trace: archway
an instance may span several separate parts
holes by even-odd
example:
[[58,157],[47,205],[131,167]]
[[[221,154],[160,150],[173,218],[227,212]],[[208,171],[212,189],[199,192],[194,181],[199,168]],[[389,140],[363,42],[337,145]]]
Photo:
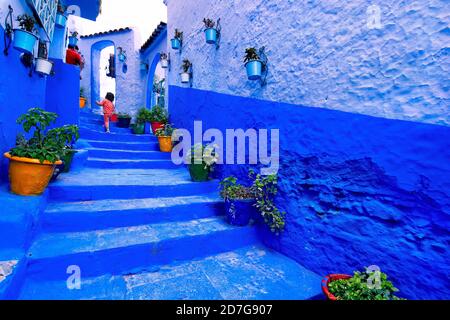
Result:
[[[106,94],[106,91],[112,91],[115,95],[116,87],[115,77],[107,77],[106,73],[111,73],[107,70],[105,70],[105,66],[109,65],[109,60],[108,56],[112,54],[112,64],[115,70],[115,60],[116,50],[115,43],[110,40],[103,40],[95,43],[91,48],[91,101],[92,101],[91,105],[94,112],[95,101],[103,99]],[[110,74],[110,76],[114,76],[114,74]],[[112,87],[111,90],[107,88]]]
[[157,53],[154,58],[152,62],[149,70],[147,83],[146,94],[146,105],[148,109],[150,109],[157,104],[165,107],[167,99],[166,73],[166,69],[161,67],[160,59],[160,55],[161,54]]

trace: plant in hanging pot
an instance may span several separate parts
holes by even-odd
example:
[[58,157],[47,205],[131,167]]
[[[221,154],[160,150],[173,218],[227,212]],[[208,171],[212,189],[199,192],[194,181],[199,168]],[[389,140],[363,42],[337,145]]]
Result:
[[78,42],[78,37],[79,33],[77,31],[73,31],[73,33],[72,31],[69,37],[69,45],[74,46],[74,47],[77,46]]
[[183,32],[182,32],[177,29],[175,29],[175,33],[174,38],[171,39],[171,43],[172,49],[177,50],[178,50],[181,48],[183,39]]
[[165,69],[167,69],[169,66],[169,57],[167,53],[163,52],[161,54],[160,52],[160,57],[161,67]]
[[14,48],[23,53],[27,53],[29,54],[33,53],[34,48],[38,37],[34,34],[36,30],[35,28],[36,20],[31,16],[26,14],[22,14],[17,17],[19,24],[20,29],[14,29],[14,45],[13,43]]
[[118,119],[117,126],[120,128],[129,128],[131,122],[132,116],[127,113],[119,113],[117,117]]
[[158,138],[160,149],[161,152],[165,152],[168,153],[172,152],[173,146],[172,136],[175,130],[172,126],[171,124],[165,124],[163,128],[157,129],[155,134]]
[[221,196],[225,201],[225,205],[227,220],[231,225],[244,226],[248,225],[251,219],[255,217],[257,213],[254,206],[255,202],[255,195],[253,189],[237,183],[237,178],[233,176],[230,176],[221,181],[220,186],[221,190],[220,192]]
[[192,181],[197,182],[205,182],[209,180],[209,175],[214,169],[215,165],[219,159],[219,155],[215,151],[215,146],[210,145],[206,146],[201,144],[195,144],[191,149],[186,155],[186,161]]
[[144,134],[145,132],[145,125],[149,120],[150,116],[150,112],[149,110],[145,108],[140,108],[136,116],[136,121],[133,127],[133,133],[136,134]]
[[55,20],[55,24],[56,26],[61,28],[65,28],[67,24],[67,18],[68,20],[66,13],[66,7],[62,2],[61,0],[58,3],[57,8],[57,12]]
[[353,276],[342,274],[333,274],[326,277],[322,280],[322,290],[329,301],[330,300],[334,301],[339,300],[404,300],[395,295],[399,290],[393,286],[392,282],[388,281],[388,277],[385,273],[367,268],[365,271],[355,271]]
[[164,127],[164,123],[165,124],[168,122],[169,116],[166,109],[162,106],[156,105],[151,110],[149,115],[149,119],[150,121],[153,134],[156,134],[156,130],[165,128]]
[[260,57],[256,48],[252,47],[246,49],[244,60],[248,78],[250,80],[257,80],[261,78],[263,69],[263,63]]
[[206,42],[209,44],[216,44],[218,36],[218,30],[214,27],[216,26],[216,22],[209,18],[204,18],[203,21],[205,26],[205,30],[204,30],[206,38]]
[[79,104],[80,108],[84,108],[86,105],[87,101],[85,93],[85,89],[82,87],[80,87],[80,93]]
[[191,79],[192,69],[192,64],[188,59],[184,59],[183,62],[182,66],[181,81],[183,83],[189,83]]
[[23,136],[19,136],[15,147],[3,155],[10,160],[9,171],[10,187],[12,192],[19,195],[39,195],[44,192],[53,174],[55,167],[62,164],[60,157],[64,154],[68,140],[72,141],[75,136],[68,136],[65,128],[57,128],[47,131],[47,128],[57,119],[57,115],[38,108],[33,108],[19,118],[17,123],[22,125],[24,130],[27,134],[31,134],[31,138],[27,141]]
[[53,62],[49,61],[48,58],[48,53],[47,44],[44,42],[39,42],[38,58],[36,60],[36,66],[35,68],[36,72],[42,75],[50,75],[52,71],[53,67]]

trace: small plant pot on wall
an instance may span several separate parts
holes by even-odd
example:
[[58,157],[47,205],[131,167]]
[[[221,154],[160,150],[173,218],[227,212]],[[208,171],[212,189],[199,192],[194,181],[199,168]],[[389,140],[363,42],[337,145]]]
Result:
[[162,52],[164,53],[160,53],[160,59],[161,67],[164,69],[168,69],[170,66],[170,54],[166,53]]
[[266,85],[266,81],[268,70],[267,64],[268,62],[267,57],[265,54],[265,48],[263,47],[259,50],[255,48],[251,47],[246,49],[244,61],[247,75],[247,78],[252,81],[260,81],[262,86]]
[[205,31],[206,43],[210,44],[214,44],[216,45],[216,49],[218,49],[220,45],[221,31],[220,18],[217,22],[217,23],[213,20],[209,18],[204,18],[203,20],[205,28],[204,33]]
[[248,79],[254,81],[252,80],[257,80],[261,79],[262,73],[263,65],[262,61],[258,60],[254,60],[246,63],[245,68],[246,66],[247,75]]
[[183,32],[182,32],[177,29],[175,29],[174,39],[173,37],[171,40],[171,46],[173,50],[180,51],[181,53],[183,42]]
[[186,84],[190,84],[191,88],[192,87],[193,71],[192,64],[188,59],[184,59],[183,62],[181,69],[182,69],[182,73],[180,73],[181,81],[181,83]]
[[58,13],[56,16],[55,21],[55,25],[59,28],[65,28],[67,24],[67,21],[68,19],[66,15],[62,13]]
[[36,72],[43,75],[50,75],[52,71],[53,67],[53,62],[43,58],[37,58],[36,61]]
[[33,53],[34,48],[38,39],[38,37],[32,33],[24,30],[16,29],[14,31],[14,42],[13,44],[14,48],[20,52],[25,53],[29,53],[29,54]]
[[78,42],[78,33],[79,32],[75,31],[74,32],[73,31],[69,37],[69,45],[72,46],[77,46]]
[[184,83],[188,83],[190,82],[191,74],[189,73],[181,73],[181,82]]

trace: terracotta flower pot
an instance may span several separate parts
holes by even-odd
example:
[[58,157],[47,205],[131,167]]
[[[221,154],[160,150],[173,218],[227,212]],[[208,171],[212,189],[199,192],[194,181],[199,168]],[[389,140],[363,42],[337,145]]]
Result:
[[173,147],[172,142],[172,137],[170,136],[159,136],[158,138],[160,149],[161,152],[165,152],[168,153],[172,152]]
[[159,129],[164,129],[164,123],[158,122],[151,122],[151,126],[153,134],[156,134],[156,131]]
[[79,102],[80,108],[84,108],[86,105],[87,99],[82,97],[80,97]]
[[344,279],[344,280],[352,278],[352,276],[344,274],[332,274],[327,276],[322,280],[322,285],[321,283],[323,293],[324,293],[328,300],[334,301],[338,300],[329,290],[328,286],[331,282]]
[[9,152],[4,154],[5,157],[10,160],[9,167],[9,175],[11,191],[16,194],[25,196],[40,195],[44,192],[52,176],[56,165],[61,165],[63,161],[58,161],[54,163],[47,161],[41,164],[38,159],[34,159],[18,157],[12,157]]

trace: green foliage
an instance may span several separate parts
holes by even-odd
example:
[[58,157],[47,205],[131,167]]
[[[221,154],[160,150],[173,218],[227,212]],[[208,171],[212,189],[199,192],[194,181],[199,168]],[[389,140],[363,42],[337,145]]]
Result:
[[220,193],[223,199],[228,200],[238,200],[255,199],[255,195],[251,187],[246,187],[243,185],[237,183],[237,177],[231,176],[226,178],[220,182],[220,186],[221,190]]
[[70,37],[77,38],[78,38],[79,33],[76,31],[74,31],[70,33]]
[[32,108],[18,119],[17,123],[22,125],[25,132],[33,134],[28,141],[23,135],[19,135],[16,141],[16,146],[10,152],[12,156],[29,158],[34,159],[38,159],[42,164],[45,160],[52,162],[59,160],[68,152],[79,137],[79,130],[77,126],[71,125],[67,125],[59,128],[55,128],[47,131],[47,129],[57,118],[57,114],[53,113],[47,112],[39,108]]
[[19,15],[16,19],[19,23],[19,27],[23,30],[33,33],[35,30],[35,26],[36,22],[34,18],[31,16],[27,14],[21,14],[23,15]]
[[246,63],[250,61],[256,60],[260,60],[260,58],[258,54],[257,49],[253,47],[249,48],[247,48],[245,52],[244,63]]
[[179,29],[175,29],[175,33],[174,38],[178,39],[178,40],[182,41],[183,37],[183,31],[182,33]]
[[136,116],[136,123],[141,124],[150,122],[150,117],[151,111],[146,108],[140,108]]
[[[371,272],[367,271],[360,272],[356,271],[351,279],[344,279],[330,282],[328,285],[329,291],[339,300],[403,300],[393,294],[399,291],[387,278],[387,275],[378,271]],[[379,283],[375,283],[375,288],[369,288],[369,284],[373,284],[375,276],[380,278]]]
[[168,54],[165,52],[161,52],[160,55],[160,60],[168,60]]
[[86,98],[85,93],[85,88],[84,87],[80,87],[80,97],[85,98]]
[[219,157],[215,150],[215,146],[211,145],[205,146],[207,145],[197,144],[196,143],[186,155],[186,159],[187,163],[192,164],[199,164],[203,165],[204,169],[207,170],[212,171],[214,166],[218,161]]
[[165,124],[163,128],[159,129],[156,130],[155,135],[158,137],[171,137],[173,133],[176,129],[173,128],[172,124]]
[[130,114],[126,113],[119,113],[118,116],[119,119],[131,119],[132,117]]
[[158,105],[156,106],[155,106],[151,109],[149,117],[150,122],[156,122],[167,123],[169,118],[169,116],[167,111],[165,108]]
[[204,18],[203,21],[206,29],[211,29],[215,27],[215,21],[209,18]]
[[192,63],[187,59],[185,59],[183,60],[182,69],[184,73],[189,73],[190,71],[191,66],[192,68]]

